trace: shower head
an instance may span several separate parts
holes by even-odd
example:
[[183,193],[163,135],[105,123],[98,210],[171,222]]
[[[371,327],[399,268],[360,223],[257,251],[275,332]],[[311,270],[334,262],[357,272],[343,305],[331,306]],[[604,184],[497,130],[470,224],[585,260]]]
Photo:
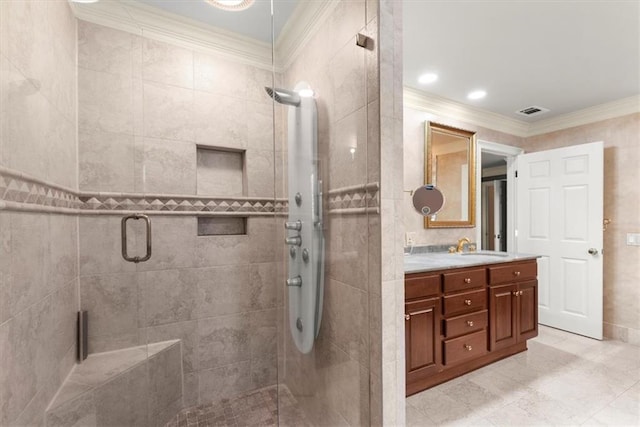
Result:
[[301,100],[299,95],[292,91],[278,88],[264,87],[269,96],[273,98],[276,102],[287,105],[294,106],[296,107],[300,105]]

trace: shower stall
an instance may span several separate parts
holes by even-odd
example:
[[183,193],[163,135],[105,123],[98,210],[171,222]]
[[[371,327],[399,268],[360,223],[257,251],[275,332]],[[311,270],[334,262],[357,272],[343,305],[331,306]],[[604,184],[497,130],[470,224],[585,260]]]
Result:
[[0,330],[0,425],[97,426],[179,425],[194,418],[214,424],[305,425],[368,425],[382,418],[383,312],[382,281],[394,279],[381,265],[382,249],[381,186],[381,119],[378,34],[379,2],[351,1],[310,2],[258,1],[245,11],[214,10],[207,2],[140,0],[82,4],[65,0],[0,2]]

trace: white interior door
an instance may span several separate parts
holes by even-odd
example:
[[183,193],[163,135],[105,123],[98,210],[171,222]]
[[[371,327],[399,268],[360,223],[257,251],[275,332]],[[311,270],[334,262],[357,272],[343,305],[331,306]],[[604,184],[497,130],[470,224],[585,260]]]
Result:
[[516,210],[517,252],[536,254],[542,256],[538,260],[539,301],[539,323],[602,340],[603,318],[603,258],[602,254],[603,240],[603,142],[587,144],[521,155],[517,159],[517,197]]

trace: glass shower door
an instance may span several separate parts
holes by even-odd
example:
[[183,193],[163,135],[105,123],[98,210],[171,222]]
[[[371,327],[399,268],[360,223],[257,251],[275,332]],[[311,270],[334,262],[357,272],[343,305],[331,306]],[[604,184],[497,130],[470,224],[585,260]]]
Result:
[[[276,243],[278,250],[278,368],[279,415],[280,425],[368,425],[371,419],[370,398],[370,299],[377,298],[369,290],[369,282],[379,279],[369,266],[370,230],[375,230],[377,206],[373,205],[378,186],[375,171],[369,170],[368,159],[373,158],[376,145],[377,95],[370,86],[376,79],[377,55],[372,44],[356,45],[357,33],[373,36],[376,32],[375,10],[367,9],[371,2],[298,2],[295,9],[288,10],[289,2],[274,0],[274,29],[283,28],[274,38],[275,82],[281,93],[274,96],[276,156],[276,200],[284,209],[276,218]],[[312,121],[304,109],[307,96],[314,102],[316,114],[310,137],[300,128]],[[311,149],[310,165],[306,164],[305,147],[314,145],[314,138],[318,147]],[[316,231],[316,236],[304,231],[307,226]],[[324,258],[324,265],[314,262]],[[308,299],[305,290],[315,297]],[[312,267],[320,269],[316,275]]]

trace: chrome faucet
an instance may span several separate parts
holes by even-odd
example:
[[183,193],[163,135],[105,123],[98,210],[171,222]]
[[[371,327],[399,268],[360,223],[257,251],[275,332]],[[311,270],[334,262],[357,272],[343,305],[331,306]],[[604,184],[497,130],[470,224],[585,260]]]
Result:
[[464,246],[465,243],[469,244],[471,243],[469,238],[465,237],[458,239],[456,250],[456,253],[460,253],[463,252]]

